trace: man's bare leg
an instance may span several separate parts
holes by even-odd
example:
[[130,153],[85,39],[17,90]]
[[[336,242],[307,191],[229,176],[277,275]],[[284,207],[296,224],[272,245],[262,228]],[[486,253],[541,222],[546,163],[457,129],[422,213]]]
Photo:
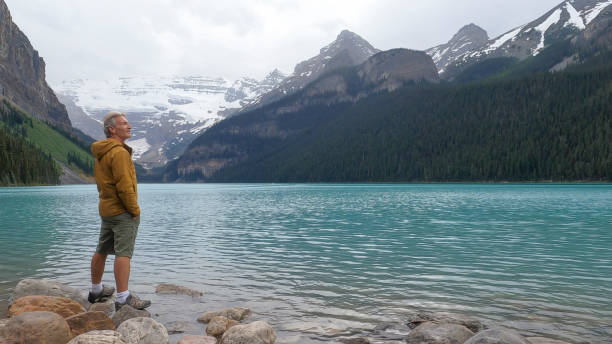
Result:
[[92,257],[91,266],[91,278],[92,284],[101,284],[102,278],[105,268],[105,264],[107,257],[107,255],[96,252]]
[[116,257],[114,263],[114,272],[116,283],[118,293],[124,292],[128,290],[128,285],[130,273],[130,257]]

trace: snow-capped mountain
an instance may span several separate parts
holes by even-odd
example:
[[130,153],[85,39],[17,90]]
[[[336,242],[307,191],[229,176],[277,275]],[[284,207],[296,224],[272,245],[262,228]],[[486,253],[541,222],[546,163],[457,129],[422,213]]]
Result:
[[426,53],[431,56],[438,69],[439,73],[443,73],[445,69],[449,64],[454,62],[457,58],[475,50],[481,47],[488,42],[489,38],[486,31],[478,26],[472,23],[461,28],[448,42],[426,50]]
[[[309,83],[315,80],[326,72],[339,68],[355,66],[362,63],[372,56],[380,51],[374,47],[364,39],[358,35],[348,30],[343,30],[332,43],[320,49],[320,54],[297,64],[293,73],[286,78],[275,88],[270,92],[263,95],[257,102],[253,104],[255,106],[268,104],[301,89]],[[243,110],[250,110],[253,106],[247,106]]]
[[[479,40],[473,35],[463,35],[464,27],[447,43],[430,49],[426,51],[432,57],[442,77],[448,77],[448,72],[482,59],[494,57],[513,57],[521,59],[537,55],[546,47],[558,41],[572,37],[584,30],[604,9],[612,4],[612,0],[568,0],[555,7],[537,19],[531,22],[513,29],[497,37],[478,44]],[[470,49],[459,49],[463,41]],[[482,39],[482,33],[478,36]]]
[[[276,69],[260,81],[247,77],[232,81],[221,78],[213,78],[197,76],[140,76],[122,77],[110,80],[98,80],[82,79],[65,81],[54,87],[55,92],[63,98],[72,102],[86,114],[99,122],[107,111],[116,110],[126,113],[133,127],[133,136],[128,143],[134,148],[134,159],[148,168],[160,166],[179,155],[185,147],[195,136],[219,121],[231,115],[244,106],[256,101],[261,95],[270,91],[281,82],[285,76]],[[88,121],[88,128],[79,128],[78,122],[74,125],[85,132],[102,131],[101,124],[96,128],[89,128],[97,122]]]

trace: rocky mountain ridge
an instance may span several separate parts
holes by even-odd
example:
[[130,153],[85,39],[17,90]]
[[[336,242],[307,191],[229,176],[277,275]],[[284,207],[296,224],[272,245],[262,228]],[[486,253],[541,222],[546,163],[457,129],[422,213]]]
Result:
[[249,111],[259,106],[266,105],[298,91],[327,72],[340,68],[358,65],[380,51],[360,36],[348,30],[343,30],[333,42],[320,49],[319,54],[297,64],[293,73],[286,78],[272,90],[264,95],[256,102],[244,108],[241,112]]
[[475,25],[471,24],[463,28],[447,43],[426,50],[428,54],[432,56],[442,79],[451,79],[467,66],[488,58],[501,57],[511,57],[521,60],[537,55],[546,47],[563,40],[577,36],[591,24],[599,15],[602,11],[612,4],[612,0],[569,0],[561,3],[533,21],[508,31],[500,36],[484,41],[486,33]]
[[59,102],[56,96],[45,80],[45,61],[33,47],[26,36],[13,21],[8,8],[4,0],[0,0],[0,94],[37,118],[66,130],[71,131],[71,123],[64,105]]

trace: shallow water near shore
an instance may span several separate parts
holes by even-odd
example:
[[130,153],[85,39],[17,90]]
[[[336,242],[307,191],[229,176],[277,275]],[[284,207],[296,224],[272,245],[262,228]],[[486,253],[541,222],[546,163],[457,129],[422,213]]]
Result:
[[[203,334],[205,326],[194,322],[205,311],[234,306],[248,307],[254,312],[250,319],[268,321],[277,332],[279,343],[316,343],[354,335],[366,335],[381,322],[402,322],[409,313],[422,310],[461,313],[515,329],[526,335],[541,335],[573,342],[612,343],[612,184],[572,184],[140,184],[139,188],[142,216],[132,268],[131,289],[154,302],[150,309],[154,318],[166,324],[175,321],[187,322],[186,333]],[[92,185],[51,187],[0,188],[0,315],[5,315],[8,296],[18,281],[25,278],[47,278],[87,290],[89,283],[89,262],[96,245],[99,228],[96,187]],[[155,286],[165,281],[205,292],[203,297],[155,295]],[[108,260],[104,283],[113,283],[112,258]]]

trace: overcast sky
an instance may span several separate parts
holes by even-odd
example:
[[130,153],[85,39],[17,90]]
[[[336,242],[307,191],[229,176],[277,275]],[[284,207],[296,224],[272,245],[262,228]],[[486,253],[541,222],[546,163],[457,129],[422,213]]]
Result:
[[101,79],[122,75],[197,75],[230,78],[248,76],[260,79],[275,68],[290,74],[297,63],[318,54],[320,48],[332,42],[344,28],[360,35],[378,49],[385,50],[398,47],[423,50],[448,41],[463,25],[474,23],[485,29],[492,38],[538,17],[562,1],[558,0],[350,0],[234,0],[122,0],[95,1],[87,0],[5,0],[15,22],[27,36],[46,62],[47,79],[52,85],[64,80],[79,78]]

